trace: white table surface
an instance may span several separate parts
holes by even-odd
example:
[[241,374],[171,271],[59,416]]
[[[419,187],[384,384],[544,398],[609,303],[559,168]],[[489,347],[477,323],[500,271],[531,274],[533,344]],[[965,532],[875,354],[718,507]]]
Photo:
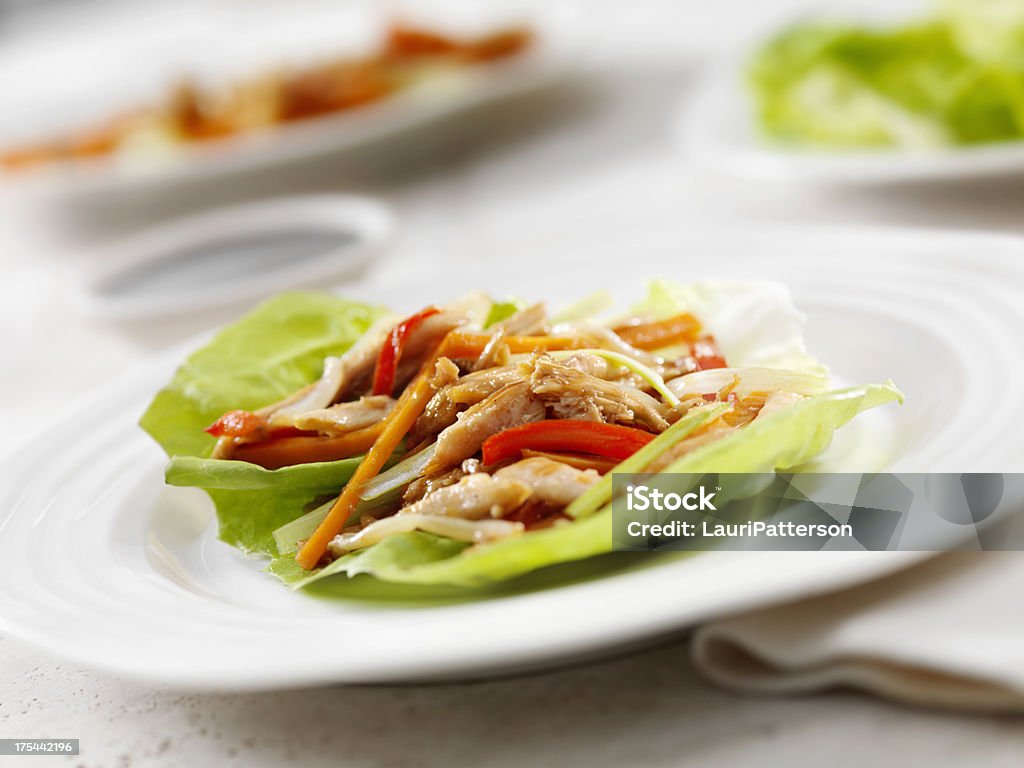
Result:
[[[1024,231],[1019,202],[1022,182],[875,191],[813,190],[716,178],[693,169],[674,141],[673,126],[698,71],[700,56],[726,52],[766,23],[804,6],[795,0],[590,2],[580,21],[600,50],[579,87],[509,106],[456,129],[456,138],[433,138],[430,150],[396,147],[385,161],[368,157],[345,167],[273,174],[179,199],[117,210],[70,213],[41,206],[0,190],[0,343],[6,352],[0,372],[0,410],[9,436],[31,428],[54,405],[164,347],[229,317],[216,311],[173,323],[114,324],[82,316],[75,307],[82,279],[95,270],[106,243],[156,220],[226,202],[296,192],[338,190],[374,193],[393,204],[401,220],[400,237],[377,273],[428,271],[437,264],[512,258],[516,252],[562,244],[568,249],[664,227],[741,226],[746,223],[865,223]],[[185,695],[122,681],[57,662],[9,639],[0,638],[0,737],[80,737],[84,753],[66,764],[88,766],[187,766],[667,765],[1020,765],[1024,739],[1021,720],[974,718],[906,710],[854,694],[836,693],[799,700],[741,698],[706,686],[688,666],[684,641],[612,661],[528,678],[438,687],[333,688],[260,695]],[[30,45],[0,56],[0,82],[32,54]],[[250,8],[261,3],[235,1],[224,6]]]

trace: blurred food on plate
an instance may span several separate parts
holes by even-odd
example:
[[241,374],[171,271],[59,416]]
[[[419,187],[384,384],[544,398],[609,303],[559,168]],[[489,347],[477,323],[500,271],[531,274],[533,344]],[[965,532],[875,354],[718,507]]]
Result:
[[897,25],[871,25],[803,21],[784,30],[756,52],[747,71],[759,127],[768,138],[783,142],[834,148],[894,146],[917,149],[1011,141],[1024,138],[1024,3],[1019,0],[942,0],[931,17]]
[[477,37],[457,37],[417,26],[392,23],[377,50],[361,57],[342,57],[304,68],[268,72],[223,88],[205,87],[186,79],[174,86],[160,105],[139,108],[68,136],[0,151],[0,168],[18,170],[61,161],[91,159],[132,151],[164,151],[168,148],[243,135],[286,123],[356,109],[459,70],[482,66],[519,55],[531,46],[535,34],[525,26],[509,26]]

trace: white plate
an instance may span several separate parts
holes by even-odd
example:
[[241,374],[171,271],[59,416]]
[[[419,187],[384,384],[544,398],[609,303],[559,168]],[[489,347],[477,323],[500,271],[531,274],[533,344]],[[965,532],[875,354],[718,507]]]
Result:
[[[114,158],[65,162],[24,174],[0,178],[0,182],[12,192],[70,203],[128,199],[136,194],[157,195],[199,182],[208,182],[256,170],[357,150],[369,151],[371,143],[416,130],[449,117],[545,87],[570,74],[581,50],[573,5],[557,1],[532,14],[529,21],[537,36],[533,46],[519,56],[441,77],[361,108],[290,123],[219,140],[183,146],[166,156],[141,162],[124,162]],[[458,28],[458,13],[446,20]]]
[[[130,676],[195,688],[261,689],[317,683],[436,680],[496,674],[577,660],[649,640],[724,613],[805,596],[881,576],[920,558],[908,553],[716,553],[663,562],[641,554],[639,566],[599,578],[575,581],[541,574],[536,591],[414,607],[364,600],[325,600],[290,592],[259,572],[260,565],[216,540],[210,503],[197,490],[164,488],[161,473],[165,457],[134,424],[152,393],[168,378],[182,355],[178,350],[81,402],[4,461],[0,487],[0,630],[82,663]],[[846,381],[896,380],[908,395],[907,405],[874,410],[842,431],[829,452],[831,465],[863,470],[884,462],[899,470],[1020,470],[1024,460],[1021,430],[1010,427],[1024,421],[1024,399],[1014,385],[1024,373],[1019,297],[1024,291],[1024,242],[1015,239],[930,232],[842,231],[792,233],[755,232],[643,238],[626,245],[575,249],[585,264],[537,253],[510,268],[447,269],[443,290],[410,277],[408,284],[369,284],[355,295],[409,310],[472,286],[561,300],[600,287],[639,282],[650,275],[773,278],[788,282],[808,316],[811,347]],[[349,583],[368,592],[372,580]]]
[[979,146],[924,150],[886,149],[838,150],[792,148],[771,141],[758,134],[750,97],[744,92],[741,68],[731,64],[717,67],[705,77],[693,100],[685,106],[680,121],[680,132],[687,151],[697,163],[712,170],[741,178],[843,185],[879,185],[936,181],[955,181],[1024,175],[1024,141]]

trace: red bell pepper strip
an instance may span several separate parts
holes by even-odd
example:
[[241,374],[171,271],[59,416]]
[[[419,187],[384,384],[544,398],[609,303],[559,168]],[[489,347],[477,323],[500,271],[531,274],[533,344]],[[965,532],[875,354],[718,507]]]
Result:
[[482,447],[483,463],[489,465],[509,459],[518,459],[525,448],[543,451],[565,451],[591,454],[619,460],[624,460],[655,438],[654,434],[623,426],[583,420],[547,420],[514,427],[495,434],[485,440]]
[[718,348],[715,339],[710,336],[695,342],[691,346],[691,355],[696,365],[696,370],[705,370],[728,367],[725,359]]
[[375,366],[372,390],[374,395],[392,395],[397,367],[404,347],[409,337],[426,318],[439,313],[438,308],[428,307],[402,321],[393,328],[383,344]]
[[225,413],[216,421],[203,431],[215,437],[250,437],[267,429],[267,423],[264,418],[252,412],[243,410],[233,410]]
[[244,439],[248,442],[272,439],[315,435],[316,433],[289,426],[270,428],[266,419],[258,414],[243,410],[233,410],[226,413],[203,431],[217,438],[227,437]]

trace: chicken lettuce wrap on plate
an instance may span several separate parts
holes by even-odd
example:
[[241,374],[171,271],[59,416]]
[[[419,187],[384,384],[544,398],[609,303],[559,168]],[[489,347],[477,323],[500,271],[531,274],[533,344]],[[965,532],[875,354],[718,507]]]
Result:
[[612,472],[764,472],[801,466],[829,446],[833,432],[864,410],[902,398],[892,383],[834,389],[825,368],[805,352],[801,318],[781,285],[718,283],[683,285],[656,280],[644,301],[626,312],[613,313],[610,298],[602,292],[554,312],[544,303],[494,299],[480,292],[403,317],[375,307],[323,294],[297,293],[275,298],[225,330],[189,358],[151,404],[140,423],[172,457],[165,474],[168,484],[204,488],[216,505],[221,539],[247,552],[271,557],[268,571],[297,588],[328,577],[364,574],[389,582],[478,586],[503,581],[546,566],[593,557],[612,550]]

